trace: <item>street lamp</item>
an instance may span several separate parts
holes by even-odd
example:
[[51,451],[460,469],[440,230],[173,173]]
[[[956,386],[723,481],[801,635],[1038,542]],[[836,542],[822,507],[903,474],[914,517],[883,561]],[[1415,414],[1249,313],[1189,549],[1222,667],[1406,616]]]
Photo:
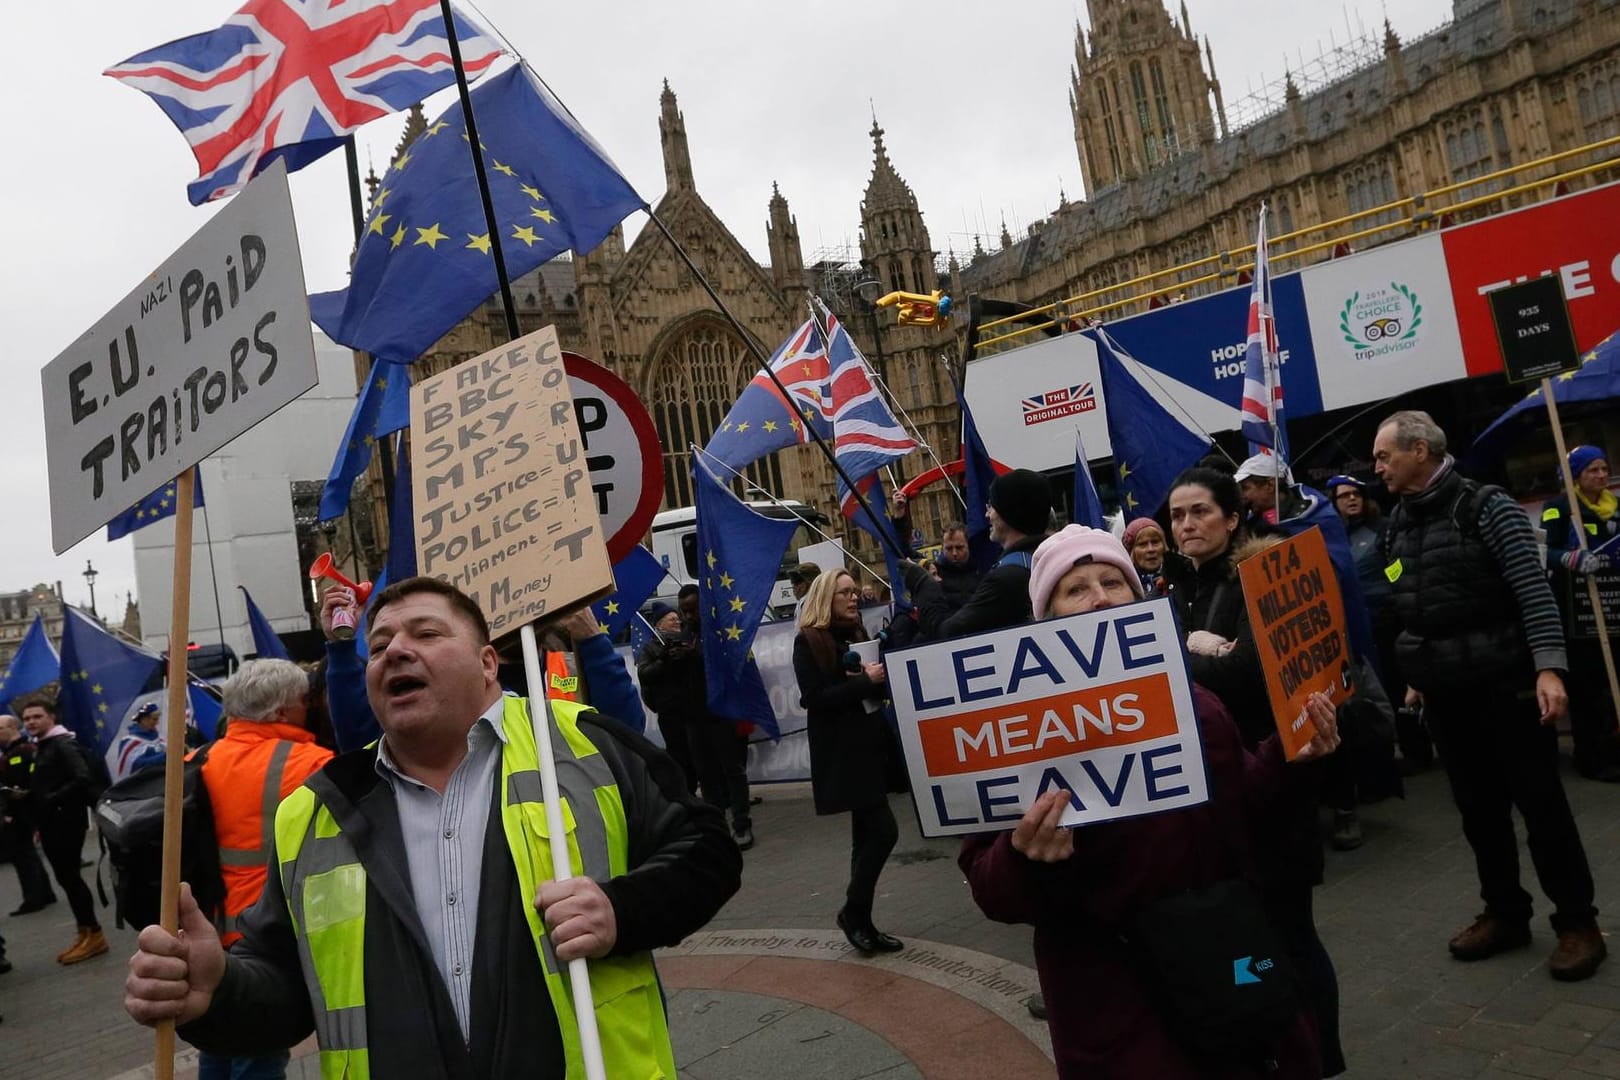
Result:
[[89,588],[90,596],[90,604],[92,615],[99,620],[99,614],[96,608],[94,588],[95,582],[98,575],[89,559],[87,559],[86,568],[83,574]]

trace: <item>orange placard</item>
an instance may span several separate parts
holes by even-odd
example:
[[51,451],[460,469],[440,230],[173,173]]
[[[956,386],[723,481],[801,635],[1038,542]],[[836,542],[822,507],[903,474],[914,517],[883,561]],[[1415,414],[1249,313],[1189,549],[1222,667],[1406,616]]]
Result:
[[1305,712],[1305,702],[1313,692],[1325,692],[1339,705],[1350,694],[1350,655],[1342,598],[1321,530],[1314,527],[1245,559],[1238,568],[1261,665],[1264,671],[1275,720],[1287,758],[1292,761],[1317,732]]
[[979,772],[1000,766],[1014,767],[1088,751],[1175,736],[1178,723],[1170,679],[1158,673],[1141,678],[970,712],[957,713],[918,722],[918,732],[929,775],[946,776]]

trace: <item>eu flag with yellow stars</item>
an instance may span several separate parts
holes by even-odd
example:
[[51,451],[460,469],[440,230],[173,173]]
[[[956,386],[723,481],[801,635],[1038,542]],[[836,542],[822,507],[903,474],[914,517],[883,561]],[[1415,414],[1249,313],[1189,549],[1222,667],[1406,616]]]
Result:
[[104,755],[119,731],[122,720],[134,698],[141,694],[163,665],[161,657],[118,639],[72,607],[64,607],[59,705],[61,723],[70,729],[82,744]]
[[[498,290],[494,259],[459,101],[410,144],[381,180],[353,264],[349,288],[310,297],[312,318],[334,341],[396,363],[412,362]],[[596,144],[526,68],[517,66],[485,79],[470,94],[502,249],[510,277],[514,280],[569,249],[585,255],[598,246],[626,215],[646,205]]]
[[[162,487],[110,521],[107,526],[107,541],[113,541],[156,521],[173,515],[177,510],[176,482],[171,480]],[[200,507],[205,504],[200,473],[195,477],[193,507]]]
[[320,520],[327,521],[340,516],[347,510],[355,480],[369,465],[377,439],[409,426],[409,369],[403,365],[378,361],[373,363],[365,384],[357,398],[355,409],[322,492],[318,513]]
[[1118,478],[1118,492],[1126,520],[1154,514],[1166,502],[1176,476],[1208,454],[1212,441],[1206,433],[1194,431],[1166,410],[1137,380],[1123,361],[1124,349],[1101,328],[1087,332],[1097,344],[1099,371],[1106,421]]
[[755,723],[774,739],[779,737],[778,723],[751,652],[752,641],[774,589],[784,555],[800,522],[796,518],[776,519],[757,514],[734,495],[710,470],[702,452],[693,454],[694,495],[699,573],[700,637],[707,688],[707,706],[716,716]]
[[616,589],[614,593],[592,605],[593,611],[610,638],[617,639],[629,628],[642,605],[650,598],[667,573],[660,561],[646,548],[637,543],[627,555],[612,567]]

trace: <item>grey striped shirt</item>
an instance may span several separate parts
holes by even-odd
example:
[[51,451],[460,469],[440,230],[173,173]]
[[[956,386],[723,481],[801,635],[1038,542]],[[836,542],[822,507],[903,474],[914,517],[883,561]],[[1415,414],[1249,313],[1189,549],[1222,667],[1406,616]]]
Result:
[[1506,492],[1499,492],[1484,501],[1478,523],[1482,538],[1501,568],[1504,578],[1517,600],[1521,622],[1536,670],[1568,671],[1568,660],[1560,611],[1541,560],[1534,531],[1524,509]]
[[449,992],[464,1039],[470,1033],[470,989],[479,904],[483,845],[505,735],[503,727],[504,696],[480,717],[467,734],[467,755],[452,774],[443,794],[403,774],[389,753],[387,736],[379,743],[376,768],[393,790],[408,862],[409,879],[416,908],[436,965]]

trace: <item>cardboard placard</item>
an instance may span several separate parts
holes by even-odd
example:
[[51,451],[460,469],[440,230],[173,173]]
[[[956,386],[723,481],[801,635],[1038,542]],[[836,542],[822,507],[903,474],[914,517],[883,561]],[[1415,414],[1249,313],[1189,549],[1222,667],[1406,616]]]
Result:
[[549,326],[460,364],[411,388],[411,445],[419,572],[451,583],[477,600],[496,636],[612,592],[613,579],[556,330]]
[[1238,567],[1256,648],[1264,671],[1275,720],[1287,759],[1292,761],[1317,732],[1304,710],[1306,701],[1313,692],[1325,692],[1337,706],[1350,697],[1350,657],[1343,604],[1337,580],[1320,529],[1314,527],[1245,559]]
[[1502,352],[1507,380],[1514,383],[1538,380],[1580,368],[1580,361],[1561,276],[1544,276],[1492,291],[1487,296]]
[[888,678],[923,835],[938,836],[1011,829],[1039,795],[1056,788],[1071,794],[1063,825],[1082,825],[1200,804],[1208,800],[1208,782],[1183,645],[1170,599],[1164,598],[893,652],[887,659]]
[[42,370],[42,380],[53,549],[58,555],[318,383],[300,253],[284,163],[278,162],[258,177],[95,324]]

